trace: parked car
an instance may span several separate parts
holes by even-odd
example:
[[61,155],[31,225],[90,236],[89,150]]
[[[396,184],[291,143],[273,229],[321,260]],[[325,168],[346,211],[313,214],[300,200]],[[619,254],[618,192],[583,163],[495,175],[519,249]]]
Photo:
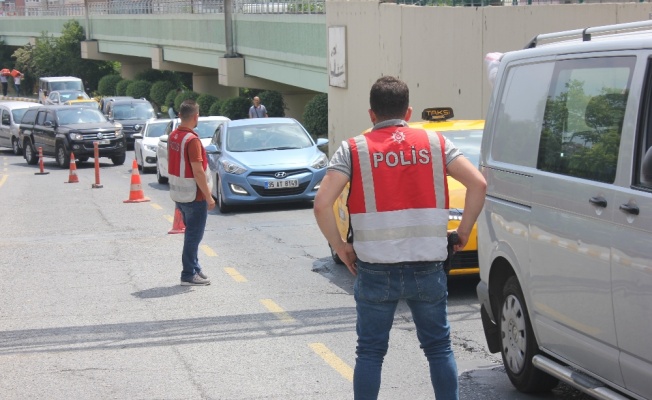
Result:
[[634,23],[580,29],[536,36],[523,50],[505,53],[499,61],[481,148],[480,168],[487,180],[486,202],[478,220],[480,278],[477,291],[481,306],[481,316],[490,352],[500,352],[509,380],[521,392],[549,391],[561,380],[599,399],[652,399],[652,227],[652,31],[652,20]]
[[121,123],[128,148],[132,148],[135,140],[134,134],[139,133],[148,121],[154,120],[158,117],[152,105],[148,100],[142,99],[124,99],[120,100],[113,100],[108,103],[108,117],[110,121],[115,121]]
[[45,105],[63,105],[66,101],[73,100],[89,100],[90,98],[84,91],[74,90],[61,90],[50,92],[45,100]]
[[4,101],[0,103],[0,147],[12,148],[14,155],[22,155],[22,144],[19,138],[19,125],[22,118],[27,109],[34,107],[39,107],[38,103],[22,101]]
[[[445,107],[429,108],[422,111],[422,121],[408,123],[410,127],[440,132],[462,151],[465,157],[475,165],[479,165],[480,148],[484,124],[484,120],[455,120],[453,108]],[[447,274],[451,275],[475,275],[479,273],[477,243],[477,228],[475,224],[467,243],[463,250],[456,253],[451,259],[451,267]],[[464,209],[466,189],[463,185],[448,175],[447,182],[449,193],[449,213],[448,230],[456,230],[459,226]],[[343,239],[347,239],[350,231],[350,223],[347,202],[349,191],[349,185],[347,184],[341,195],[336,201],[333,208],[338,228]],[[331,248],[331,254],[334,261],[339,264],[343,264],[336,252]]]
[[71,151],[77,160],[83,162],[94,156],[94,143],[98,142],[100,157],[109,157],[115,165],[122,165],[125,161],[126,144],[121,125],[117,123],[109,122],[101,112],[92,108],[75,106],[42,106],[35,108],[30,108],[22,118],[19,131],[19,135],[23,142],[24,156],[28,164],[33,165],[38,162],[38,147],[42,148],[43,156],[54,157],[61,168],[68,168]]
[[223,213],[229,212],[234,205],[251,205],[271,203],[307,202],[312,201],[326,172],[328,158],[318,147],[328,143],[328,139],[318,139],[316,143],[301,124],[292,118],[261,118],[229,121],[220,124],[206,149],[209,157],[209,167],[214,176],[213,195],[216,199],[219,210]]
[[114,101],[119,100],[128,100],[135,99],[131,96],[110,96],[108,97],[102,97],[100,100],[100,108],[103,113],[108,116],[109,108],[109,104]]
[[165,132],[166,127],[170,121],[169,119],[160,119],[158,120],[148,121],[142,131],[142,133],[138,133],[133,136],[135,137],[134,152],[138,167],[145,172],[149,169],[156,169],[156,153],[160,136],[162,136]]
[[[157,177],[157,181],[162,184],[166,184],[168,181],[168,168],[167,145],[168,135],[177,128],[180,122],[179,118],[174,119],[170,120],[165,128],[165,132],[159,139],[157,147],[156,169]],[[230,120],[229,118],[221,116],[204,116],[199,117],[197,126],[195,130],[204,146],[208,145],[215,131],[220,124]]]

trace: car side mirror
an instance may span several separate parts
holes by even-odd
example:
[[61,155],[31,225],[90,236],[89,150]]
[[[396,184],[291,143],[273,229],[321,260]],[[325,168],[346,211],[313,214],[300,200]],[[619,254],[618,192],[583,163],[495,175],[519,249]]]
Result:
[[640,179],[643,184],[647,186],[652,186],[652,146],[646,152],[641,167],[641,177]]
[[45,127],[53,127],[54,125],[52,121],[45,121],[44,124]]
[[328,144],[328,139],[324,138],[318,138],[316,143],[317,147],[320,147]]
[[157,112],[156,115],[158,119],[162,118],[162,114],[163,115],[161,112]]
[[131,136],[135,139],[142,139],[143,137],[144,136],[140,133],[136,133]]
[[205,147],[205,149],[207,154],[217,154],[221,153],[221,152],[216,145],[212,144],[210,144]]
[[163,142],[167,143],[168,139],[168,135],[163,135],[159,137],[159,141],[162,142]]

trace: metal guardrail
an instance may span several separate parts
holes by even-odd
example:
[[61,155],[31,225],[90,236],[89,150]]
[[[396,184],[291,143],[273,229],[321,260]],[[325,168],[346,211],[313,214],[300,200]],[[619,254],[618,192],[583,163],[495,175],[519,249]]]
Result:
[[415,5],[424,6],[470,6],[474,7],[491,6],[505,6],[528,5],[543,5],[576,4],[609,3],[635,3],[652,2],[652,0],[396,0],[397,4]]
[[[195,14],[224,13],[224,0],[117,0],[95,1],[87,0],[88,15],[128,14]],[[233,0],[233,12],[251,14],[325,14],[325,0]],[[0,16],[86,16],[86,6],[78,1],[70,4],[36,4],[32,6],[16,7],[13,3],[0,6]]]

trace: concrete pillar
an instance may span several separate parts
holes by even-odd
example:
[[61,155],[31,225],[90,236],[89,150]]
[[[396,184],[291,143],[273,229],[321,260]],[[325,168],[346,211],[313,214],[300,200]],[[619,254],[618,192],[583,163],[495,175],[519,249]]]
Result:
[[221,100],[233,97],[237,97],[239,93],[238,87],[229,87],[220,85],[217,71],[214,73],[193,73],[193,91],[202,94],[210,94],[217,97]]
[[314,96],[318,94],[317,92],[306,91],[304,92],[287,92],[281,91],[285,103],[287,108],[285,111],[286,117],[294,118],[303,124],[303,115],[306,105]]

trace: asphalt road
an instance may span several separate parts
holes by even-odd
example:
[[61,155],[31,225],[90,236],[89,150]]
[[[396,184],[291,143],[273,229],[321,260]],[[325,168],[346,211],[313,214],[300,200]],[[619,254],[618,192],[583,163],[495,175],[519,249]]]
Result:
[[[0,150],[0,308],[0,399],[352,399],[352,369],[355,358],[355,310],[352,296],[353,278],[344,267],[332,263],[327,245],[316,226],[310,205],[258,207],[223,215],[216,210],[210,213],[199,259],[213,283],[207,287],[181,287],[179,282],[182,235],[169,233],[175,211],[166,186],[158,184],[154,173],[139,173],[147,203],[124,203],[130,196],[133,152],[129,152],[125,166],[115,166],[107,159],[101,159],[100,180],[103,188],[91,188],[95,180],[93,160],[76,166],[79,183],[67,183],[70,171],[59,169],[53,159],[45,159],[45,175],[35,175],[39,166],[30,166],[7,150]],[[487,353],[475,293],[476,279],[454,279],[449,282],[449,309],[454,347],[459,366],[461,399],[582,399],[576,391],[563,387],[549,395],[527,396],[514,391],[503,371],[499,356]],[[420,351],[409,312],[403,304],[398,310],[383,373],[380,399],[433,399],[425,358]]]

